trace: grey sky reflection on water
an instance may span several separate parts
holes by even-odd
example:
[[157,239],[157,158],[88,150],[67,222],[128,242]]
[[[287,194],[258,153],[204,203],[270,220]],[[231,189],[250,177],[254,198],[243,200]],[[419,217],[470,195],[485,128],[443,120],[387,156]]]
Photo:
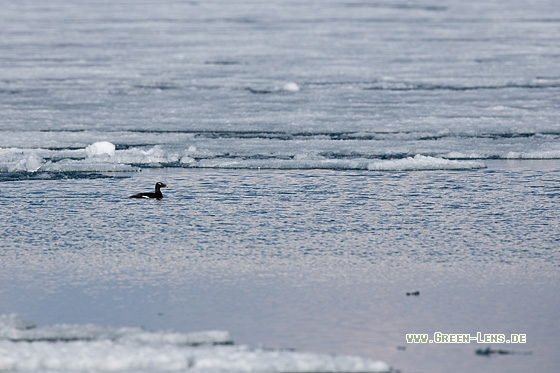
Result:
[[[159,256],[159,261],[146,262],[142,255],[131,255],[126,258],[130,268],[144,268],[137,273],[120,268],[120,262],[111,260],[111,256],[92,262],[68,259],[75,267],[51,266],[47,260],[38,272],[13,273],[12,280],[5,281],[0,308],[4,313],[17,312],[23,317],[43,325],[55,323],[91,323],[114,325],[140,325],[152,330],[167,329],[186,331],[221,329],[230,331],[236,343],[310,351],[345,353],[383,359],[402,367],[433,366],[439,369],[453,358],[465,359],[465,354],[473,354],[472,369],[485,368],[481,360],[475,359],[474,349],[484,347],[476,344],[458,345],[410,345],[405,342],[405,333],[506,333],[527,333],[529,342],[524,345],[494,346],[517,351],[536,351],[540,355],[553,354],[554,339],[558,330],[554,328],[559,303],[556,298],[546,296],[559,290],[558,281],[550,271],[529,271],[531,278],[513,266],[496,264],[438,265],[405,263],[401,266],[379,265],[364,267],[356,264],[352,272],[339,261],[334,262],[327,258],[306,259],[295,264],[281,259],[260,260],[256,268],[246,260],[220,266],[204,265],[201,258],[196,270],[181,272],[186,263],[178,264],[173,253],[168,252],[168,256]],[[405,292],[419,289],[420,297],[406,297]],[[519,358],[499,362],[507,365]],[[397,346],[406,346],[406,351],[398,351]],[[496,360],[483,363],[492,366]]]

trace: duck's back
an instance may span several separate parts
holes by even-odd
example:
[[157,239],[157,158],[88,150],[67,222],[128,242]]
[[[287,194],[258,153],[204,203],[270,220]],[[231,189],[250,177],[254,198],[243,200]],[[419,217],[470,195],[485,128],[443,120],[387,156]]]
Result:
[[157,192],[150,192],[140,193],[130,196],[130,198],[163,198],[163,196],[161,192],[159,191]]
[[146,193],[140,193],[130,196],[130,198],[158,198],[162,198],[161,192],[159,197],[158,196],[156,193],[152,192],[148,192]]

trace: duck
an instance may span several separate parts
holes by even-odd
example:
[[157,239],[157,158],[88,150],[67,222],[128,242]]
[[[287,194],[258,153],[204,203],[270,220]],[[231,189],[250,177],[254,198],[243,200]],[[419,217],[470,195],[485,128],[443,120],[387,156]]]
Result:
[[148,192],[140,193],[130,196],[130,198],[154,198],[159,199],[164,198],[160,189],[163,188],[167,188],[169,187],[165,184],[161,182],[157,182],[155,185],[155,192]]

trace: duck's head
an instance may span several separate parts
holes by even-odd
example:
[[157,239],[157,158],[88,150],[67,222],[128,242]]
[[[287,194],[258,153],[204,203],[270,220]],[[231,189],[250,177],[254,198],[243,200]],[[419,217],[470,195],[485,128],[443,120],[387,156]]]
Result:
[[163,188],[167,188],[169,187],[165,184],[161,182],[157,182],[155,186],[157,190],[158,189]]

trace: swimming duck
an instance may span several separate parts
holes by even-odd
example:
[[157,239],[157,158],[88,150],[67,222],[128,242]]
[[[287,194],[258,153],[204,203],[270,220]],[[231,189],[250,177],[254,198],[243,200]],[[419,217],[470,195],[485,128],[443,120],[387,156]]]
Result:
[[150,192],[140,193],[130,196],[130,198],[155,198],[159,199],[163,198],[163,196],[160,189],[163,188],[167,188],[169,187],[165,184],[161,182],[157,182],[155,185],[155,192]]

